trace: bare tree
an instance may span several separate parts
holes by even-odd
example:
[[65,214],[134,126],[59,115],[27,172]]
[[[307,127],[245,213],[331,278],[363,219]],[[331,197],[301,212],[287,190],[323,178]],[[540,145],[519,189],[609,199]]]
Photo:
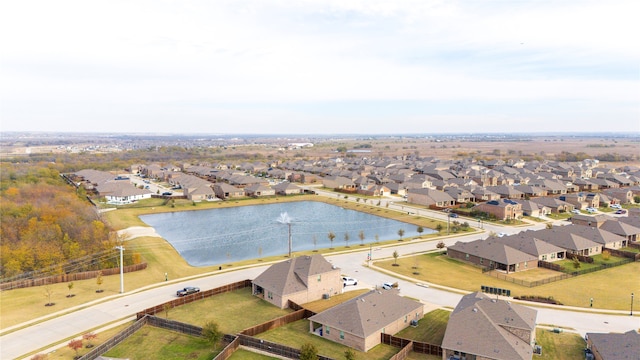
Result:
[[361,230],[358,235],[358,238],[359,236],[361,242],[361,246],[365,246],[364,245],[365,234],[363,230]]
[[328,237],[330,241],[331,245],[331,249],[333,249],[333,242],[336,236],[333,232],[329,232],[328,235]]

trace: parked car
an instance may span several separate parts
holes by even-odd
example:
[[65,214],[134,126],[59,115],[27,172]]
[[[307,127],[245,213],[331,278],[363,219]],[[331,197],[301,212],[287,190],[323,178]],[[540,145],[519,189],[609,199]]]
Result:
[[498,237],[502,237],[507,236],[507,234],[502,232],[497,234]]
[[620,209],[616,211],[615,214],[626,214],[626,210],[624,209]]
[[395,287],[394,284],[395,283],[386,282],[384,284],[383,282],[382,288],[386,290],[389,290]]
[[573,209],[572,211],[571,209],[571,213],[575,214],[579,214],[581,213],[580,210],[576,209]]
[[343,277],[342,276],[343,283],[343,287],[345,287],[349,285],[357,285],[357,279],[350,277],[345,277],[347,276]]
[[172,192],[163,192],[162,195],[165,196],[171,196],[172,194]]
[[609,208],[616,209],[620,209],[622,208],[620,204],[613,204],[609,206],[611,207]]
[[449,213],[449,217],[453,218],[457,218],[459,217],[458,214],[454,213]]
[[176,294],[179,298],[180,297],[196,293],[200,292],[200,289],[197,287],[185,287],[185,288],[178,290]]

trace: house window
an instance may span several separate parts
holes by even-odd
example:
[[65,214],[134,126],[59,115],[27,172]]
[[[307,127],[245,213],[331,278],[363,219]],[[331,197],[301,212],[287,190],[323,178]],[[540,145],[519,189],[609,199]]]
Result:
[[404,318],[404,323],[407,323],[408,317],[406,314]]
[[385,328],[382,328],[382,329],[381,333],[384,334],[385,334]]
[[465,254],[466,261],[467,260],[469,259],[469,254]]
[[267,295],[268,295],[268,299],[273,299],[273,295],[272,292],[269,291]]
[[492,266],[493,266],[493,261],[490,261],[489,265]]
[[483,264],[483,260],[485,259],[481,258],[480,259],[480,264]]
[[330,333],[330,328],[327,326],[325,326],[325,332],[328,336]]
[[342,331],[340,331],[340,335],[339,335],[341,340],[344,340],[344,332]]
[[528,267],[528,263],[526,262],[524,262],[524,267],[527,268]]
[[551,259],[555,259],[556,258],[556,254],[554,253],[551,254]]
[[317,281],[320,282],[321,282],[321,277],[320,273],[317,277]]
[[542,260],[545,261],[547,260],[547,255],[542,255]]

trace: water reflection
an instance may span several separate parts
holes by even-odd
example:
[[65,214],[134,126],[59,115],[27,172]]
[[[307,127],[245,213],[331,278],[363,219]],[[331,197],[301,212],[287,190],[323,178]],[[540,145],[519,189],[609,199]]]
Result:
[[[141,216],[142,221],[155,228],[157,232],[173,246],[188,263],[194,266],[205,266],[274,255],[285,255],[288,251],[289,226],[282,226],[290,224],[293,251],[300,251],[349,245],[353,247],[376,242],[376,235],[379,241],[399,238],[398,230],[404,230],[403,238],[417,236],[417,226],[319,202],[307,201],[217,209],[166,213]],[[328,236],[329,232],[336,234],[332,245]],[[430,234],[432,230],[426,228],[423,234]],[[364,233],[364,239],[360,239],[360,232]]]

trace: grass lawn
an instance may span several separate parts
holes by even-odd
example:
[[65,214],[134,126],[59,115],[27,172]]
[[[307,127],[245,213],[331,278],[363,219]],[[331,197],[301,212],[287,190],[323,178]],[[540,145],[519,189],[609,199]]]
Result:
[[[287,309],[283,310],[276,307],[263,300],[251,295],[251,288],[243,289],[214,296],[198,301],[174,308],[169,311],[168,318],[174,320],[192,324],[198,326],[202,326],[209,321],[215,321],[219,326],[220,331],[229,334],[235,334],[247,328],[290,313],[292,311]],[[156,314],[156,316],[165,317],[165,312]]]
[[[296,348],[300,348],[304,343],[311,343],[319,350],[319,354],[336,359],[344,359],[344,351],[348,349],[347,347],[313,334],[309,333],[309,320],[300,320],[258,335],[256,336],[262,339]],[[354,350],[356,360],[367,360],[388,359],[392,356],[397,353],[399,349],[391,346],[381,344],[368,351],[366,353]]]
[[400,274],[420,281],[447,286],[470,291],[479,291],[481,285],[510,289],[512,296],[533,295],[547,297],[551,296],[565,305],[584,307],[589,307],[589,298],[594,297],[594,308],[625,310],[629,309],[629,293],[640,293],[640,262],[635,262],[578,276],[568,279],[530,288],[507,281],[498,279],[482,274],[481,269],[438,253],[431,253],[417,256],[419,275],[414,275],[416,260],[414,256],[397,259],[399,266],[393,266],[394,260],[379,261],[374,264],[391,272]]
[[151,359],[164,360],[183,359],[206,360],[212,359],[222,347],[218,344],[216,353],[213,351],[213,347],[203,338],[191,336],[160,328],[151,326],[144,326],[121,343],[104,354],[105,357],[124,358],[135,360],[139,359],[142,360]]
[[595,261],[592,263],[580,262],[580,268],[575,268],[572,260],[568,259],[561,260],[556,262],[557,265],[563,266],[566,272],[570,273],[574,271],[579,271],[586,270],[599,267],[603,264],[610,264],[625,260],[626,259],[622,257],[618,257],[611,255],[609,260],[604,260],[602,254],[596,255],[591,258]]
[[408,327],[404,329],[397,334],[395,336],[420,342],[428,343],[434,345],[441,345],[446,329],[449,317],[451,312],[446,310],[438,309],[426,314],[418,323],[418,327]]
[[[95,346],[99,345],[105,342],[109,339],[133,324],[133,321],[126,323],[101,332],[93,332],[98,336],[90,342]],[[47,359],[50,360],[58,359],[62,359],[66,360],[71,359],[75,356],[75,352],[70,347],[64,346],[60,348],[49,353]],[[83,348],[78,351],[78,354],[83,355],[87,353],[92,349],[89,348]],[[83,342],[85,346],[88,344],[85,340]],[[39,354],[37,352],[29,355]],[[40,354],[44,354],[44,352],[39,352]],[[65,345],[69,342],[67,341]]]
[[247,350],[240,348],[233,353],[231,357],[229,357],[229,360],[269,360],[274,359],[276,360],[280,358],[278,358],[269,356],[257,353]]
[[584,350],[586,343],[582,337],[578,334],[565,332],[559,333],[554,333],[550,330],[546,329],[536,328],[536,343],[542,347],[542,356],[534,355],[534,359],[565,360],[584,360]]
[[347,291],[341,294],[331,296],[329,299],[323,299],[303,304],[304,308],[312,311],[318,313],[344,302],[363,294],[370,291],[369,289],[361,289],[355,290]]

